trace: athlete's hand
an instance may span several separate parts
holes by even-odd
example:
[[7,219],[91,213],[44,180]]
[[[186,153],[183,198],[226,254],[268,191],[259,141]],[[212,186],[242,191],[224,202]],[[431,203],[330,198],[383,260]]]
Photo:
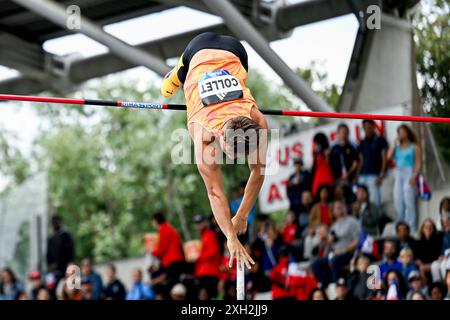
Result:
[[231,219],[234,228],[238,236],[239,235],[243,234],[246,232],[247,228],[247,218],[241,216],[237,214]]
[[229,267],[231,268],[233,264],[233,260],[236,259],[238,268],[241,268],[241,262],[242,262],[246,265],[248,269],[251,269],[251,265],[255,264],[254,260],[252,259],[240,242],[237,237],[238,236],[234,236],[234,237],[227,240],[227,246],[230,254]]

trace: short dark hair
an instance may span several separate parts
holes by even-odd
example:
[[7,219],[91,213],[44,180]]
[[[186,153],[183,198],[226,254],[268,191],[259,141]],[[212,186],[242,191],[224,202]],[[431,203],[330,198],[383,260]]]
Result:
[[367,124],[375,125],[375,121],[370,119],[364,119],[362,122],[363,127],[366,123]]
[[164,214],[161,212],[155,212],[153,215],[153,220],[157,222],[159,224],[161,224],[165,222],[166,220]]
[[236,157],[241,154],[237,154],[243,150],[246,156],[257,148],[259,144],[259,138],[261,128],[259,124],[253,120],[247,117],[243,116],[239,116],[231,119],[227,123],[224,128],[225,132],[224,136],[224,140],[227,146],[233,150],[233,155]]
[[350,131],[350,130],[347,124],[343,123],[340,123],[337,128],[337,132],[338,131],[342,129],[345,129],[347,132],[348,134]]
[[401,226],[405,226],[407,228],[408,232],[410,231],[410,227],[409,226],[406,222],[402,221],[401,221],[397,222],[397,223],[395,227],[396,232],[398,232],[399,227]]

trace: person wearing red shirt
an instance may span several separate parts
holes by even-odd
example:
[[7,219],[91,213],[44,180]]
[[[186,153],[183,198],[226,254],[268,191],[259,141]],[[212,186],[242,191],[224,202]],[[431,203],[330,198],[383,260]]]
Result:
[[176,283],[179,281],[179,276],[184,273],[185,263],[184,253],[180,236],[174,227],[167,223],[164,216],[161,212],[158,212],[153,215],[152,224],[155,229],[159,230],[159,240],[156,248],[151,253],[160,260],[168,281]]
[[195,215],[193,219],[195,224],[195,228],[201,235],[201,251],[195,265],[195,277],[197,277],[199,281],[199,289],[206,289],[209,298],[216,298],[217,296],[218,283],[221,276],[220,266],[222,261],[222,256],[219,243],[216,235],[214,231],[210,229],[209,221],[203,215]]
[[299,233],[299,227],[297,218],[294,212],[293,211],[289,211],[286,216],[286,223],[282,230],[282,234],[283,238],[285,244],[293,244],[294,241],[300,238]]
[[329,142],[327,137],[324,133],[320,132],[314,136],[313,141],[313,167],[312,174],[313,178],[312,183],[312,193],[315,198],[320,186],[325,185],[332,187],[334,183],[334,178],[332,170],[329,164],[329,157],[330,151]]
[[271,290],[272,288],[272,300],[295,300],[295,291],[289,283],[289,277],[288,273],[289,265],[289,256],[286,250],[281,250],[278,264],[274,267],[270,273],[269,278],[272,283]]

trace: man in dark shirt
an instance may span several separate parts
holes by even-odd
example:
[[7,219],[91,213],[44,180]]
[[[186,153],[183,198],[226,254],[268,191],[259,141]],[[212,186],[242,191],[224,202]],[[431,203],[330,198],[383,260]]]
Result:
[[309,171],[303,169],[304,164],[301,158],[294,159],[295,171],[289,178],[287,185],[287,193],[290,203],[290,209],[294,211],[297,216],[306,210],[302,205],[301,196],[304,191],[311,191],[311,175]]
[[365,136],[358,147],[358,151],[360,159],[359,172],[359,183],[364,184],[368,187],[370,196],[370,201],[379,207],[381,206],[381,195],[380,188],[387,170],[387,157],[386,157],[388,146],[386,139],[376,134],[375,129],[375,124],[373,120],[363,120],[363,125]]
[[73,262],[75,254],[74,244],[73,239],[70,233],[63,228],[62,218],[58,215],[52,216],[51,222],[54,233],[48,240],[47,253],[46,259],[49,272],[54,272],[58,282],[62,278],[66,271],[67,266],[69,262]]
[[114,265],[110,263],[107,267],[106,273],[107,279],[107,284],[104,290],[104,296],[106,300],[125,300],[126,295],[126,291],[124,286],[120,280],[116,278],[116,269]]
[[359,159],[357,151],[355,147],[350,143],[349,136],[350,131],[346,124],[340,124],[337,129],[337,136],[338,142],[332,147],[329,159],[329,162],[335,178],[337,181],[344,182],[351,184],[356,183],[355,179],[358,167]]

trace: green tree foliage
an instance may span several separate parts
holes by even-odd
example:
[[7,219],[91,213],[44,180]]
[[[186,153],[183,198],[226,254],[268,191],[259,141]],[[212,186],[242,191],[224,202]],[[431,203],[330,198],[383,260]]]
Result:
[[[432,115],[437,116],[450,117],[450,5],[448,1],[442,0],[429,0],[423,2],[421,9],[415,17],[414,21],[415,29],[415,37],[417,56],[417,66],[419,74],[420,89],[424,102],[424,107]],[[450,134],[450,127],[447,125],[436,125],[431,126],[436,140],[445,159],[450,163],[450,141],[448,138]]]
[[0,128],[0,173],[5,181],[6,185],[4,191],[10,188],[15,185],[19,184],[25,180],[28,174],[29,170],[29,165],[28,161],[21,151],[17,145],[17,137],[13,134],[4,128]]

